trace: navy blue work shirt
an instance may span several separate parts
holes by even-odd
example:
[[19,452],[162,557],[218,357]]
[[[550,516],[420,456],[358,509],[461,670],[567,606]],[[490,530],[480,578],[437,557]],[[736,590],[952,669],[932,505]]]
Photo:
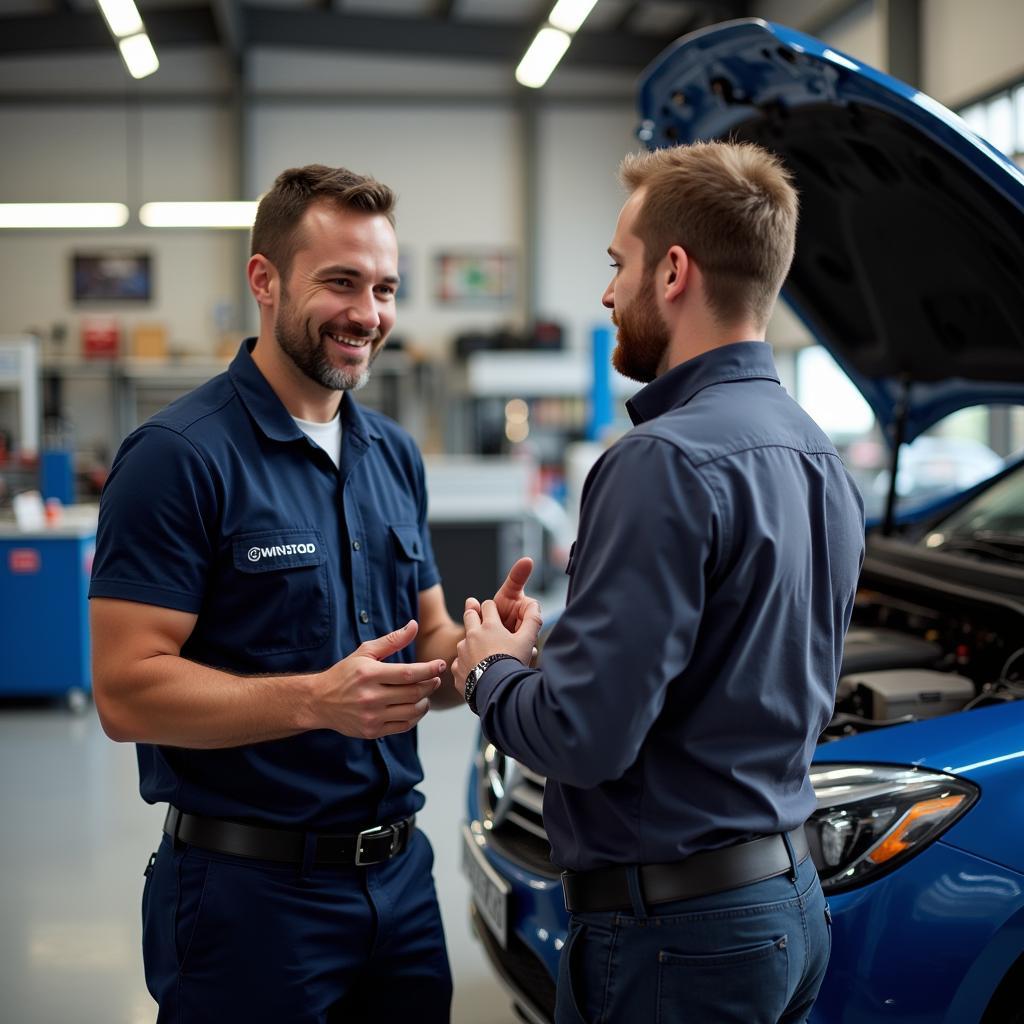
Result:
[[829,439],[781,387],[767,344],[744,342],[717,348],[672,369],[640,391],[628,405],[635,427],[601,457],[585,481],[566,609],[546,642],[538,671],[504,659],[485,671],[475,698],[486,737],[506,753],[548,777],[543,815],[557,865],[577,871],[618,864],[671,862],[752,836],[786,831],[804,822],[816,804],[807,771],[818,735],[829,720],[863,552],[863,503]]
[[[180,652],[185,658],[238,675],[305,673],[325,669],[352,653],[364,641],[379,637],[418,617],[418,594],[439,581],[426,523],[427,501],[422,460],[412,439],[387,417],[359,407],[349,392],[341,400],[343,438],[340,467],[301,431],[252,360],[250,338],[226,371],[163,410],[131,434],[120,447],[102,496],[90,597],[119,598],[197,614],[196,626]],[[187,812],[305,829],[342,831],[399,818],[420,809],[424,799],[414,788],[422,778],[414,730],[371,742],[320,729],[283,739],[226,749],[198,750],[139,744],[140,791],[147,802],[169,801]],[[411,662],[414,650],[407,648],[389,660]]]

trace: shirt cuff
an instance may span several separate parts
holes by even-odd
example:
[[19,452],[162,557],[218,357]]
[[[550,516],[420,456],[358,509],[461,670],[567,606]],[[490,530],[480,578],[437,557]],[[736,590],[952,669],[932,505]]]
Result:
[[510,680],[517,683],[528,674],[535,671],[523,665],[518,659],[511,658],[501,660],[488,667],[482,675],[477,685],[474,695],[474,701],[478,715],[482,717],[485,707],[494,693]]

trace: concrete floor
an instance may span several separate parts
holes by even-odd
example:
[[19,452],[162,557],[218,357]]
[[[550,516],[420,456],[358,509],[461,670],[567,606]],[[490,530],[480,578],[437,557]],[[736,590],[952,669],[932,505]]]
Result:
[[[157,1010],[146,989],[142,975],[140,903],[144,868],[159,839],[164,809],[145,805],[138,795],[134,748],[106,740],[91,706],[79,716],[58,707],[0,707],[0,975],[0,1020],[7,1024],[48,1024],[68,1020],[80,1024],[153,1024]],[[476,732],[476,719],[462,708],[428,715],[420,728],[420,747],[426,775],[427,806],[418,819],[435,848],[435,872],[455,981],[453,1024],[515,1024],[506,994],[493,978],[468,924],[466,883],[461,873],[459,836],[466,771]]]

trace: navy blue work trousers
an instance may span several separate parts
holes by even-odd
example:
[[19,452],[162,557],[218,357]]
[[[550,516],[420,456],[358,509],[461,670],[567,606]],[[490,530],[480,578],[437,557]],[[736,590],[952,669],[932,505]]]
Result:
[[433,852],[425,836],[417,830],[404,852],[382,864],[363,867],[318,866],[310,869],[213,853],[164,839],[147,875],[143,897],[143,948],[147,986],[159,1005],[158,1024],[244,1021],[248,1024],[352,1024],[360,1022],[413,1020],[420,1024],[448,1024],[452,989],[450,970],[432,874]]
[[557,991],[556,1024],[802,1024],[807,1018],[823,979],[830,950],[831,930],[827,907],[812,861],[807,857],[797,868],[795,880],[791,873],[717,894],[645,907],[635,884],[632,912],[574,914],[561,956]]

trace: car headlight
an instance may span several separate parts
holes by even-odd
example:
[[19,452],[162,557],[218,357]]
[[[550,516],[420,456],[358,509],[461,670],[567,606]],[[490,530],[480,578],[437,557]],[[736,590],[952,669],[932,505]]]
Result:
[[817,798],[817,807],[805,827],[810,851],[826,893],[840,893],[874,880],[920,852],[944,832],[973,805],[980,791],[974,784],[955,776],[922,768],[845,763],[812,764],[810,776]]

